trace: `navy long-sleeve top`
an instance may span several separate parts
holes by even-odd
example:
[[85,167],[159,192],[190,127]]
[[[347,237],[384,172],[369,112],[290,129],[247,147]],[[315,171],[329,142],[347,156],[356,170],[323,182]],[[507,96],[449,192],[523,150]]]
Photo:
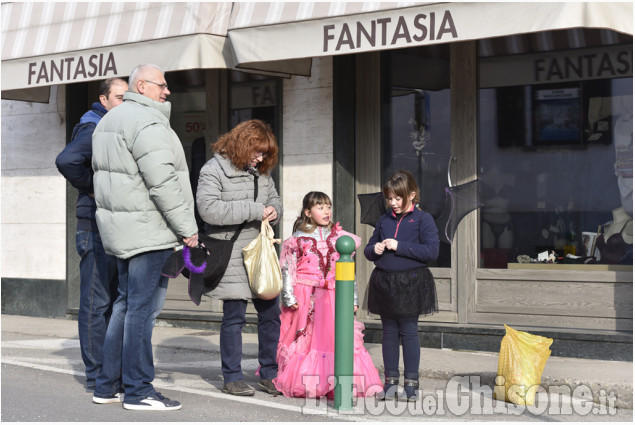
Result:
[[91,109],[82,116],[80,122],[74,127],[71,138],[71,142],[65,148],[56,158],[56,165],[60,173],[79,191],[76,210],[76,215],[78,219],[77,228],[91,231],[98,232],[95,216],[96,206],[94,198],[89,195],[94,194],[93,185],[93,172],[91,164],[92,152],[92,135],[97,124],[107,112],[100,102],[94,102]]
[[[439,240],[437,228],[431,215],[414,207],[413,209],[399,216],[390,211],[383,215],[377,223],[373,234],[364,250],[364,254],[368,260],[373,261],[378,268],[385,271],[404,271],[426,266],[428,262],[436,259],[439,252]],[[380,256],[374,252],[374,244],[390,238],[398,240],[397,251],[386,249]]]

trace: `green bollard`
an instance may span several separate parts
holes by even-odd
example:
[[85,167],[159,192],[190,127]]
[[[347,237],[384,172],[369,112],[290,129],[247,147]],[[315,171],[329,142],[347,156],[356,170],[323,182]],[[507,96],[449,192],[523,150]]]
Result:
[[335,282],[335,331],[334,354],[334,372],[336,383],[334,390],[334,409],[339,410],[353,410],[353,366],[354,332],[353,334],[355,265],[351,255],[355,250],[354,240],[349,236],[341,236],[336,243],[336,249],[341,258],[336,262]]

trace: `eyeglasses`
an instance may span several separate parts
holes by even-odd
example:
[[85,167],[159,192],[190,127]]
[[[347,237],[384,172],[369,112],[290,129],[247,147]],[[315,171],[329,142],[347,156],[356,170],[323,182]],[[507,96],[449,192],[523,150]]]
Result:
[[148,80],[143,80],[143,81],[151,83],[156,85],[162,89],[160,90],[164,90],[168,89],[168,84],[166,83],[161,84]]
[[269,154],[268,153],[256,152],[253,157],[253,159],[258,159],[256,158],[262,157],[263,160],[267,159],[269,156]]

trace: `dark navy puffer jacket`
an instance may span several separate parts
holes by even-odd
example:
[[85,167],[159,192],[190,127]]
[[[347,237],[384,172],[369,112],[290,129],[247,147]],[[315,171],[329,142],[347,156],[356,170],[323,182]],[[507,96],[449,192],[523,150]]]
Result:
[[81,117],[80,121],[73,129],[71,141],[61,153],[56,157],[56,165],[60,173],[79,191],[76,210],[76,215],[78,219],[77,228],[94,232],[98,232],[95,216],[96,206],[94,197],[89,196],[94,193],[93,186],[93,172],[91,164],[92,152],[92,135],[97,124],[107,112],[101,103],[95,102],[90,110]]
[[[404,271],[426,266],[428,262],[436,259],[439,251],[439,240],[437,228],[431,215],[418,209],[414,209],[398,217],[391,210],[383,215],[377,223],[373,234],[364,250],[364,254],[368,260],[373,261],[378,268],[385,271]],[[390,238],[398,240],[397,251],[386,249],[381,256],[374,253],[374,244]]]

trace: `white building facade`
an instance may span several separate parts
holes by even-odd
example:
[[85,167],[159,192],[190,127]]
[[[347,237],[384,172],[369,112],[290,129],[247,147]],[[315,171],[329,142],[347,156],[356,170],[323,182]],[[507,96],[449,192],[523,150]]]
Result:
[[[171,12],[180,25],[169,25],[165,35],[140,29],[107,46],[91,37],[68,51],[20,53],[3,45],[3,100],[2,100],[2,313],[53,316],[75,316],[78,304],[78,255],[74,252],[75,193],[53,166],[55,157],[67,143],[71,129],[95,98],[101,77],[126,76],[135,60],[153,62],[167,70],[173,124],[194,170],[196,162],[211,157],[209,145],[221,134],[246,118],[261,118],[271,124],[280,144],[279,166],[273,174],[283,200],[284,218],[276,230],[280,237],[289,237],[305,192],[324,190],[333,199],[335,219],[367,241],[373,226],[361,223],[356,195],[379,191],[383,182],[396,169],[413,171],[422,191],[422,208],[443,218],[450,191],[465,216],[455,217],[439,259],[431,266],[437,285],[440,313],[420,319],[424,346],[496,350],[505,324],[556,338],[554,354],[632,360],[632,229],[629,242],[611,259],[586,251],[585,237],[607,235],[616,209],[632,217],[632,3],[422,3],[409,5],[363,3],[237,3],[225,8],[215,3],[153,4],[148,10],[129,10],[138,20],[165,19]],[[161,320],[211,328],[218,324],[221,303],[206,298],[199,308],[189,301],[183,281],[172,281]],[[78,72],[77,61],[112,52],[112,71],[107,76]],[[123,13],[114,7],[67,6],[85,23],[77,32],[85,35],[89,16],[97,20]],[[47,65],[73,56],[75,80],[63,82]],[[357,280],[362,300],[373,264],[356,256]],[[377,337],[378,319],[362,309],[357,316],[366,321],[368,340]],[[212,22],[226,22],[210,30],[196,19],[190,26],[181,24],[196,15],[213,14]],[[543,252],[555,252],[558,265],[530,262]],[[5,82],[5,71],[16,70],[26,80]],[[62,12],[52,6],[30,13],[38,17]],[[629,241],[628,227],[619,228],[624,243]],[[2,35],[19,39],[19,28]],[[479,190],[454,191],[464,184]]]

